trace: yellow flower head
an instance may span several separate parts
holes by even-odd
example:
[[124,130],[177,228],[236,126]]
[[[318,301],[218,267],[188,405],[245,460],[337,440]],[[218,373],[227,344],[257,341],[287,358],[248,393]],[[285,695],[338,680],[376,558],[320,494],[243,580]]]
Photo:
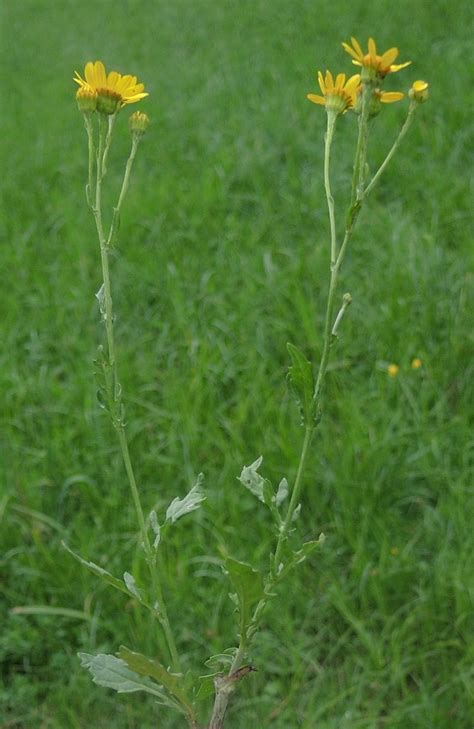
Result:
[[418,80],[413,83],[411,89],[410,87],[409,95],[412,100],[417,102],[422,103],[428,99],[429,93],[429,85],[426,81]]
[[414,358],[411,363],[411,368],[414,369],[420,369],[423,365],[423,361],[419,358]]
[[360,74],[352,75],[346,82],[346,75],[343,73],[337,74],[335,81],[329,69],[324,76],[319,70],[318,75],[319,85],[323,96],[316,94],[307,94],[307,98],[314,103],[326,106],[327,111],[333,111],[339,114],[344,113],[349,109],[354,107],[357,95],[357,90],[360,83]]
[[124,75],[112,70],[107,76],[104,64],[100,61],[94,62],[88,62],[85,67],[84,80],[76,70],[74,80],[81,88],[91,92],[95,91],[97,95],[97,110],[106,114],[113,114],[125,105],[137,102],[148,95],[142,83],[137,83],[137,76]]
[[393,378],[396,378],[399,373],[400,369],[399,365],[395,364],[391,363],[393,364],[388,365],[387,370],[388,375]]
[[351,39],[352,46],[347,43],[342,43],[344,49],[352,58],[354,64],[362,67],[362,79],[366,81],[379,79],[383,79],[387,74],[397,72],[411,64],[411,61],[400,64],[393,64],[399,54],[398,48],[394,47],[388,50],[381,55],[377,54],[376,44],[373,38],[369,38],[368,45],[368,53],[364,53],[357,39],[353,37]]

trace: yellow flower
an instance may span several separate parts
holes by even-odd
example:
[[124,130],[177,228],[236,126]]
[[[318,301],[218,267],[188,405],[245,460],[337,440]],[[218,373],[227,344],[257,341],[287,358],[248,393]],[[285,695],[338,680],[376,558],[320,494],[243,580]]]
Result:
[[389,376],[393,378],[397,377],[399,373],[400,369],[399,365],[395,364],[391,363],[393,364],[388,365],[387,370]]
[[76,70],[74,80],[80,87],[97,93],[97,110],[107,114],[113,114],[125,105],[137,102],[148,95],[142,83],[137,83],[137,76],[124,75],[112,70],[107,76],[104,64],[100,61],[86,63],[84,74],[85,79],[80,76]]
[[352,37],[351,40],[352,45],[343,42],[342,44],[345,51],[351,55],[354,64],[362,67],[362,74],[363,80],[376,79],[376,78],[383,79],[387,74],[396,72],[410,65],[411,61],[400,64],[393,64],[399,54],[398,48],[394,47],[388,50],[381,55],[377,54],[376,44],[373,38],[369,38],[368,45],[368,53],[365,54],[356,38]]
[[413,83],[409,93],[410,98],[415,101],[422,103],[428,99],[429,93],[429,85],[426,81],[418,80]]
[[318,75],[319,85],[323,96],[315,94],[307,94],[307,98],[314,103],[326,106],[327,111],[334,111],[338,114],[344,113],[354,106],[356,100],[358,87],[360,83],[360,74],[355,74],[346,81],[346,75],[340,72],[336,77],[335,82],[332,73],[327,69],[325,77],[319,70]]
[[418,369],[422,367],[423,365],[423,361],[419,358],[414,358],[411,363],[411,368],[414,369]]

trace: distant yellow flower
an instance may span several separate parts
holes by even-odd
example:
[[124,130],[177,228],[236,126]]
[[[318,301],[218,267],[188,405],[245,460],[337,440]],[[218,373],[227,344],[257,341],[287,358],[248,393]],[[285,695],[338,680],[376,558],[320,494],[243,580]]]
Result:
[[352,37],[351,40],[352,45],[343,42],[342,44],[345,51],[351,55],[354,64],[362,67],[362,74],[363,80],[376,79],[376,78],[383,79],[387,74],[397,72],[411,64],[411,61],[400,64],[393,64],[399,54],[398,48],[394,47],[388,50],[381,55],[377,54],[376,44],[373,38],[369,38],[368,45],[368,53],[364,53],[359,43],[356,38]]
[[307,94],[307,98],[314,103],[326,106],[327,111],[334,111],[338,114],[344,113],[354,106],[356,100],[358,87],[360,83],[360,74],[355,74],[346,81],[346,74],[342,73],[337,75],[335,81],[331,72],[327,69],[325,77],[319,70],[318,75],[319,85],[323,96],[315,94]]
[[426,81],[418,80],[413,83],[411,89],[410,87],[409,95],[412,100],[422,103],[428,99],[429,93],[429,85]]
[[414,369],[418,369],[422,367],[423,365],[423,361],[419,358],[414,358],[411,363],[411,368]]
[[400,369],[399,365],[395,364],[391,363],[393,364],[388,365],[387,370],[389,376],[393,378],[397,377],[399,373]]
[[144,90],[144,84],[137,82],[137,76],[124,75],[112,70],[107,76],[104,64],[100,61],[86,63],[84,74],[85,79],[80,76],[76,70],[74,80],[80,87],[97,93],[97,110],[107,114],[113,114],[125,105],[137,102],[149,95]]

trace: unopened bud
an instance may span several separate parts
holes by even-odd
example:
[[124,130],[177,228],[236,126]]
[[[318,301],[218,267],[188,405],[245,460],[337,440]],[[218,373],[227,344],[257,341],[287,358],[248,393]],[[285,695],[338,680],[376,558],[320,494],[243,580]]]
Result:
[[142,136],[146,131],[149,124],[149,118],[147,114],[142,112],[136,111],[131,115],[129,119],[129,123],[130,129],[133,135]]
[[419,103],[423,103],[428,99],[429,95],[429,85],[426,81],[420,80],[416,80],[413,84],[409,91],[409,95],[410,99]]
[[84,113],[91,112],[95,111],[97,107],[97,93],[92,87],[86,86],[81,86],[78,90],[76,94],[76,98],[78,105],[79,110]]

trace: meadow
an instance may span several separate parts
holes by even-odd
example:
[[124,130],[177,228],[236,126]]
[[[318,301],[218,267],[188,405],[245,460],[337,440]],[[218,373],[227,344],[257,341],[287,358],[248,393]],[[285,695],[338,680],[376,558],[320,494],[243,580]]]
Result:
[[[235,643],[236,624],[221,561],[227,555],[263,565],[270,550],[269,518],[237,480],[240,470],[262,454],[267,477],[294,479],[302,437],[299,416],[286,384],[289,341],[318,362],[327,290],[328,226],[322,174],[325,113],[305,100],[319,68],[352,69],[340,41],[373,35],[385,49],[395,44],[413,65],[389,81],[389,88],[406,90],[416,78],[430,81],[431,96],[363,213],[343,270],[341,288],[354,297],[329,370],[322,423],[312,444],[298,528],[307,540],[326,533],[325,547],[294,571],[269,609],[251,656],[258,671],[243,681],[229,711],[231,729],[472,729],[474,696],[473,298],[472,187],[472,9],[469,2],[386,0],[220,0],[81,0],[5,0],[2,4],[2,184],[0,337],[0,728],[5,729],[136,729],[179,729],[181,721],[138,694],[118,696],[94,685],[76,657],[77,651],[113,653],[121,642],[152,656],[163,648],[141,607],[97,581],[66,553],[61,542],[119,575],[137,564],[137,535],[125,474],[110,422],[97,405],[92,363],[102,336],[95,295],[101,283],[98,244],[84,192],[87,170],[86,134],[74,97],[73,73],[95,58],[143,80],[151,94],[140,106],[153,120],[138,155],[113,261],[116,332],[131,447],[145,509],[163,508],[204,472],[207,502],[172,531],[164,545],[166,597],[186,663],[205,674],[204,659]],[[336,205],[343,210],[357,126],[346,115],[339,122],[333,156]],[[402,103],[388,106],[375,128],[370,151],[371,166],[380,162],[405,117]],[[129,144],[126,112],[120,119],[109,163],[108,189],[118,187]],[[401,366],[397,378],[387,375],[389,362]],[[417,371],[409,365],[416,356],[424,363]]]

